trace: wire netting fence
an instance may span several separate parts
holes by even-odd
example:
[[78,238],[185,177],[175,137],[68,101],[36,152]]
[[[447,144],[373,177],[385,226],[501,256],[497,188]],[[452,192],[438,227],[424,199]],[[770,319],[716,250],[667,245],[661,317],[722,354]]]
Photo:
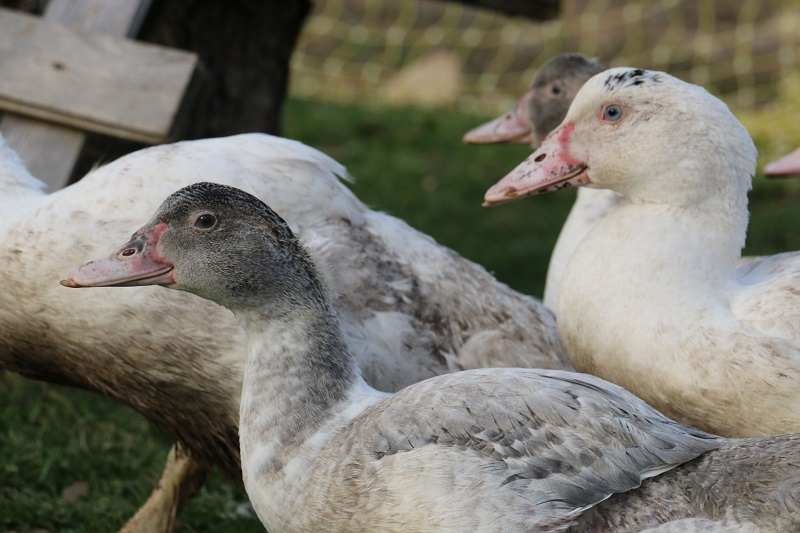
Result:
[[313,14],[307,22],[292,61],[292,93],[299,96],[345,101],[376,102],[414,102],[433,105],[455,105],[466,111],[503,112],[524,92],[533,74],[544,62],[562,51],[576,51],[598,58],[610,66],[634,66],[666,71],[711,90],[738,107],[753,107],[772,99],[779,81],[800,67],[800,3],[789,0],[643,0],[563,0],[559,20],[537,22],[453,3],[427,0],[316,0]]

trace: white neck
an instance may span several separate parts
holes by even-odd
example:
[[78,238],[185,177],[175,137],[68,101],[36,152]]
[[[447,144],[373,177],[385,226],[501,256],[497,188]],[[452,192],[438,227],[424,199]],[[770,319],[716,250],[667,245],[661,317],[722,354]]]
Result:
[[237,315],[247,331],[248,349],[240,410],[240,445],[245,486],[260,519],[271,529],[281,530],[281,526],[296,520],[296,510],[303,496],[303,486],[314,481],[309,468],[336,429],[345,425],[365,409],[386,396],[369,387],[363,380],[353,358],[344,347],[337,325],[324,310],[305,308],[279,318]]
[[546,305],[558,315],[557,306],[558,298],[561,281],[568,263],[577,247],[587,234],[611,212],[621,205],[627,204],[628,200],[622,195],[611,190],[580,187],[577,191],[576,199],[562,228],[552,253],[548,268],[543,300]]
[[619,207],[589,233],[575,252],[566,269],[559,302],[560,310],[589,307],[589,299],[600,309],[608,310],[610,305],[620,305],[616,311],[635,316],[637,306],[642,313],[658,304],[660,317],[670,308],[676,309],[675,320],[688,319],[688,315],[679,311],[686,301],[696,302],[703,299],[716,302],[726,290],[736,284],[736,266],[744,242],[747,220],[746,202],[737,206],[716,197],[707,202],[677,208],[663,205],[634,203]]

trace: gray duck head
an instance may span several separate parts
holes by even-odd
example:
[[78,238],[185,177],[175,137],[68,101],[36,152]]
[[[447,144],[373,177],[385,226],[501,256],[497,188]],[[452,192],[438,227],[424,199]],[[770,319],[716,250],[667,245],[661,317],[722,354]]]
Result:
[[596,60],[576,53],[565,53],[557,56],[545,64],[533,78],[530,89],[521,97],[515,109],[489,122],[475,128],[465,134],[463,141],[474,144],[501,143],[527,143],[535,147],[553,130],[559,125],[564,118],[574,97],[586,81],[607,68]]
[[224,185],[202,182],[180,189],[165,200],[147,224],[134,233],[130,241],[104,258],[90,262],[73,271],[62,284],[73,287],[161,285],[194,293],[236,311],[243,308],[262,307],[267,303],[276,314],[307,299],[324,300],[324,291],[317,278],[316,270],[306,251],[283,219],[257,198],[241,190]]

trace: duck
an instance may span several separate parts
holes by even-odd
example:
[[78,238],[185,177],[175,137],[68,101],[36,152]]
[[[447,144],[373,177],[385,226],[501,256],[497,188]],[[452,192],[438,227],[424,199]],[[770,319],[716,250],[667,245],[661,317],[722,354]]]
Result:
[[[519,100],[514,110],[470,130],[463,137],[464,142],[470,144],[513,143],[525,143],[535,149],[546,136],[560,124],[577,92],[589,78],[607,69],[599,60],[578,53],[566,52],[553,57],[540,68],[534,76],[529,89]],[[557,314],[558,293],[563,273],[570,256],[583,238],[600,220],[618,206],[628,202],[624,196],[610,190],[581,188],[577,192],[575,201],[560,232],[549,261],[542,300],[545,305]]]
[[483,269],[394,217],[368,208],[347,188],[348,170],[333,159],[299,142],[263,134],[242,135],[177,143],[142,149],[89,172],[81,181],[48,195],[7,144],[2,143],[0,187],[6,206],[6,229],[0,236],[0,263],[7,285],[0,298],[0,367],[27,377],[91,390],[132,407],[176,439],[161,479],[149,500],[127,525],[125,531],[170,531],[179,510],[202,485],[209,470],[217,466],[232,482],[241,483],[238,431],[238,413],[245,359],[245,337],[230,312],[190,294],[144,287],[130,290],[126,301],[110,300],[104,290],[71,292],[50,283],[80,261],[111,246],[119,232],[149,215],[171,191],[204,179],[237,186],[269,201],[308,240],[312,256],[323,265],[349,348],[355,353],[364,378],[377,389],[391,391],[442,373],[487,366],[515,366],[571,370],[552,313],[537,300],[514,291]]
[[724,103],[701,88],[661,72],[632,68],[614,68],[593,77],[580,89],[564,120],[525,161],[486,192],[484,205],[495,205],[521,197],[574,186],[611,189],[626,196],[630,202],[609,214],[584,238],[571,257],[560,288],[558,325],[565,346],[576,368],[617,383],[676,420],[719,435],[745,437],[800,431],[800,293],[800,252],[788,252],[743,264],[744,276],[737,270],[748,222],[747,195],[756,166],[756,147],[747,131]]
[[800,147],[792,152],[781,158],[768,164],[764,169],[765,175],[771,177],[784,177],[800,175]]
[[[535,150],[541,141],[562,122],[576,94],[586,81],[607,68],[596,59],[570,52],[557,55],[542,66],[531,81],[531,87],[519,100],[514,110],[469,131],[463,137],[464,142],[471,144],[504,143],[527,143]],[[571,256],[584,237],[602,220],[615,209],[628,203],[628,198],[612,189],[600,189],[581,187],[577,191],[575,201],[564,223],[552,252],[547,271],[543,299],[543,303],[557,314],[558,295],[562,277]],[[773,268],[771,256],[742,257],[737,272],[745,283],[753,271]]]
[[625,390],[594,376],[565,371],[510,368],[480,369],[432,377],[391,394],[375,390],[362,379],[355,355],[349,349],[328,289],[318,267],[288,224],[260,199],[231,186],[199,182],[172,193],[126,244],[73,270],[61,284],[70,288],[161,286],[207,298],[230,310],[246,333],[247,345],[239,424],[244,484],[254,509],[268,531],[437,532],[445,531],[512,532],[659,530],[732,530],[785,531],[800,528],[800,434],[750,439],[724,439],[674,422]]

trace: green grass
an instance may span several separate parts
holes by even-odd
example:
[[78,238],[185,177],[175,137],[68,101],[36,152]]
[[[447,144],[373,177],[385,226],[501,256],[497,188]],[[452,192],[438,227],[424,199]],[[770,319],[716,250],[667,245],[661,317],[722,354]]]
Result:
[[[491,209],[480,207],[483,192],[530,152],[523,146],[463,146],[460,139],[464,131],[490,117],[474,117],[451,111],[428,111],[412,109],[376,109],[292,100],[286,108],[285,135],[319,148],[344,163],[357,180],[353,190],[371,207],[392,213],[495,272],[499,278],[521,291],[540,296],[550,250],[573,199],[574,191],[550,194]],[[0,533],[35,531],[116,531],[148,496],[158,477],[171,442],[138,414],[96,395],[9,377],[0,382]],[[751,199],[752,220],[747,253],[762,254],[800,248],[800,182],[757,180]],[[255,517],[242,517],[235,512],[247,495],[225,484],[216,475],[178,519],[177,531],[262,531]],[[69,503],[62,498],[62,490],[80,481],[88,484],[88,492]],[[772,142],[759,136],[762,145]]]

